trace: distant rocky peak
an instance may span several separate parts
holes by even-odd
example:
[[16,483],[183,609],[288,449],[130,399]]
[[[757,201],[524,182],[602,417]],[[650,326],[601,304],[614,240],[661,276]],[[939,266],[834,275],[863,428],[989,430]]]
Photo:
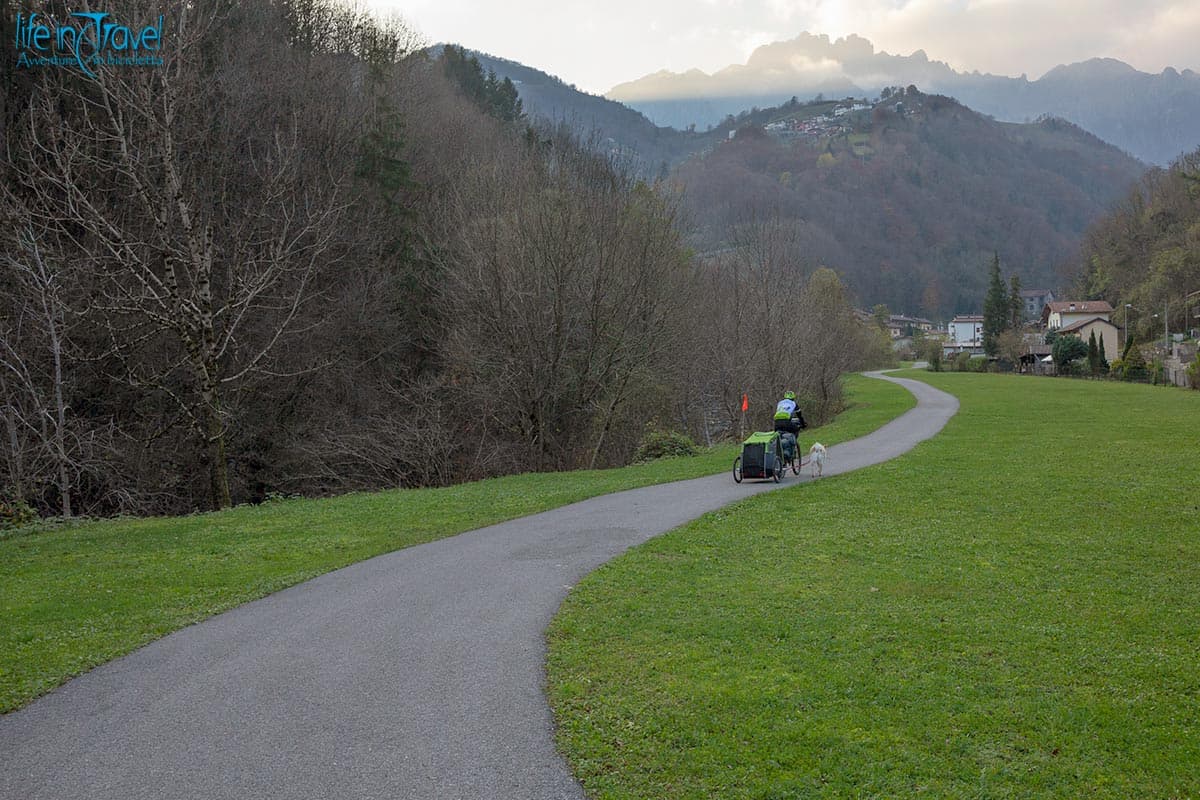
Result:
[[1122,77],[1138,74],[1138,70],[1124,62],[1113,58],[1093,58],[1082,62],[1056,66],[1043,76],[1043,80],[1052,80],[1064,78],[1086,78],[1090,79]]

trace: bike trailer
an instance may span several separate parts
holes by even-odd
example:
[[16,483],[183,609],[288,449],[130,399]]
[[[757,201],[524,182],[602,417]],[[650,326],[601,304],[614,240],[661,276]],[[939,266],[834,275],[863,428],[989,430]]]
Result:
[[734,463],[734,480],[739,483],[744,477],[749,478],[770,479],[779,481],[783,471],[783,460],[779,432],[754,432],[743,442],[741,455]]

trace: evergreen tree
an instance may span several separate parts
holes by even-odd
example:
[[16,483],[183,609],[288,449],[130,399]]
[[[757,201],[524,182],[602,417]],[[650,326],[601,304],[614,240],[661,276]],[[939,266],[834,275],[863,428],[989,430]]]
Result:
[[462,92],[484,112],[505,122],[515,122],[523,118],[522,102],[512,81],[508,78],[499,79],[493,70],[489,70],[486,75],[477,57],[468,55],[464,48],[447,45],[443,49],[441,60],[446,74],[459,86]]
[[1095,331],[1090,331],[1089,341],[1087,347],[1087,358],[1090,373],[1094,376],[1098,375],[1099,371],[1099,354]]
[[495,115],[507,122],[515,122],[523,118],[523,107],[516,88],[509,78],[505,77],[500,81],[493,84],[493,104]]
[[1020,294],[1021,290],[1021,284],[1019,276],[1014,273],[1011,278],[1010,285],[1009,305],[1010,313],[1010,327],[1017,329],[1021,327],[1023,316],[1023,305]]
[[1100,374],[1107,374],[1110,369],[1110,365],[1106,357],[1106,349],[1102,332],[1098,341],[1099,360],[1100,368]]
[[1062,335],[1057,338],[1052,346],[1052,358],[1060,374],[1066,375],[1071,373],[1072,363],[1083,358],[1088,355],[1088,348],[1077,335]]
[[988,291],[985,298],[982,330],[983,346],[986,354],[991,356],[996,354],[996,341],[999,334],[1009,326],[1010,310],[1009,297],[1001,277],[998,254],[994,254]]
[[1127,381],[1144,381],[1147,377],[1147,365],[1140,349],[1135,346],[1135,338],[1132,333],[1128,337],[1122,360],[1122,368],[1120,377]]

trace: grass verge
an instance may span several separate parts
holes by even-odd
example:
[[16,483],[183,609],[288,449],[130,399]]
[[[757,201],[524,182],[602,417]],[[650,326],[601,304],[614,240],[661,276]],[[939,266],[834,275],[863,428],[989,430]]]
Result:
[[[725,471],[735,458],[736,446],[727,444],[692,458],[672,459],[617,469],[512,476],[439,489],[403,490],[352,494],[334,498],[290,500],[185,517],[85,522],[0,539],[0,709],[9,712],[72,676],[131,651],[156,638],[240,604],[369,557],[612,492]],[[910,394],[891,384],[856,376],[847,379],[851,408],[820,433],[836,440],[868,433],[913,405]]]
[[1200,508],[1195,482],[1200,394],[1164,388],[1021,377],[920,372],[909,374],[958,395],[962,409],[941,434],[902,458],[861,471],[748,499],[637,547],[580,582],[549,631],[548,683],[561,748],[593,798],[996,797],[1196,797],[1200,792]]

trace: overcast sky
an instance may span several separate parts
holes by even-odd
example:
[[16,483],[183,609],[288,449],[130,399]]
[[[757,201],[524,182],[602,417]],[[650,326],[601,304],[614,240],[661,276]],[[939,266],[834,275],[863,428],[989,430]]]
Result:
[[678,72],[696,67],[710,73],[732,63],[743,63],[756,45],[791,39],[802,31],[839,37],[855,32],[871,40],[877,49],[905,56],[918,49],[959,69],[1037,78],[1056,65],[1099,56],[1116,57],[1144,71],[1158,72],[1167,66],[1200,70],[1200,0],[813,0],[490,0],[365,0],[376,11],[401,13],[430,43],[451,42],[534,66],[598,95],[618,84],[664,68]]

